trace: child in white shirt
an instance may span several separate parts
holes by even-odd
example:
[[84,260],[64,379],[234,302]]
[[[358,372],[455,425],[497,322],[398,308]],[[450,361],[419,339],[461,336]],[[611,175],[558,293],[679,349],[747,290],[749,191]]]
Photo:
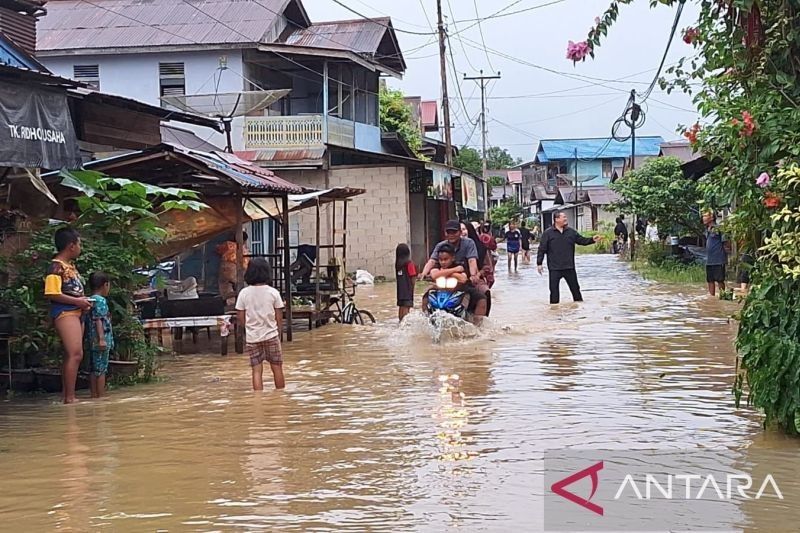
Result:
[[236,301],[237,323],[246,327],[246,351],[250,359],[253,389],[257,391],[263,390],[263,363],[268,362],[272,371],[276,389],[283,389],[285,385],[282,362],[281,334],[283,330],[283,313],[284,303],[279,292],[269,284],[272,282],[271,268],[266,259],[256,258],[250,261],[244,277],[248,286],[241,290]]

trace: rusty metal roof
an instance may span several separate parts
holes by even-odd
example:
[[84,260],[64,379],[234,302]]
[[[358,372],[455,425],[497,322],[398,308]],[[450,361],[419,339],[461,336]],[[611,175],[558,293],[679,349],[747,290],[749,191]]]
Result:
[[607,187],[599,187],[595,188],[586,188],[590,202],[594,205],[609,205],[620,201],[621,199],[619,194]]
[[375,54],[392,20],[388,18],[362,19],[316,23],[305,29],[296,29],[285,39],[285,44],[313,47],[346,50],[358,53]]
[[297,28],[286,37],[283,44],[301,47],[320,48],[353,52],[373,59],[391,66],[400,71],[405,71],[405,63],[400,49],[389,16],[379,18],[344,20],[315,23],[304,29]]
[[284,149],[280,148],[238,151],[234,153],[239,157],[247,161],[263,163],[271,163],[277,166],[291,166],[292,164],[305,165],[312,164],[321,166],[324,162],[323,159],[326,150],[325,147],[315,147],[311,148],[290,148]]
[[161,144],[144,150],[86,163],[83,168],[103,171],[113,176],[125,176],[149,183],[161,184],[165,178],[186,174],[186,187],[195,190],[199,187],[212,185],[217,182],[207,180],[209,175],[223,178],[228,187],[232,186],[249,193],[263,193],[280,195],[293,194],[300,194],[305,191],[302,187],[279,177],[269,170],[243,160],[233,154],[221,152],[205,152],[169,144]]
[[242,45],[260,43],[274,25],[288,0],[193,0],[189,1],[169,0],[94,0],[90,3],[79,0],[58,0],[47,3],[48,15],[39,20],[37,50],[44,55],[61,53],[72,50],[131,48],[190,45]]

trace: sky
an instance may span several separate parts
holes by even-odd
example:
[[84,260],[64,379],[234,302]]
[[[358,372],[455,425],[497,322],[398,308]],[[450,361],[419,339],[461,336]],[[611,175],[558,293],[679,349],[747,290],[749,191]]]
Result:
[[[674,8],[660,6],[650,10],[648,0],[639,0],[628,6],[620,6],[620,17],[596,53],[596,59],[574,64],[565,57],[568,40],[584,40],[595,19],[608,8],[609,0],[443,0],[443,12],[446,18],[456,73],[448,69],[454,144],[481,147],[480,126],[475,126],[480,113],[480,91],[476,82],[463,80],[464,74],[470,76],[500,72],[502,79],[491,82],[487,89],[488,144],[507,148],[514,156],[531,161],[538,139],[546,138],[607,137],[613,124],[625,107],[631,89],[644,92],[654,77],[665,50],[675,14]],[[440,99],[441,89],[438,49],[435,37],[398,32],[397,36],[408,66],[402,81],[390,77],[388,84],[410,96],[420,96],[424,99]],[[396,29],[429,34],[436,23],[436,0],[344,0],[345,4],[366,16],[390,16]],[[646,113],[646,124],[636,135],[659,135],[668,140],[682,138],[676,130],[680,125],[693,124],[698,116],[689,96],[677,91],[669,95],[657,88],[643,107]],[[304,4],[312,21],[359,18],[332,0],[305,0]],[[666,62],[667,67],[694,50],[682,41],[680,30],[693,25],[697,19],[697,7],[688,3],[683,13]],[[507,12],[542,6],[526,12],[485,20],[478,27],[473,20],[498,12],[510,5]]]

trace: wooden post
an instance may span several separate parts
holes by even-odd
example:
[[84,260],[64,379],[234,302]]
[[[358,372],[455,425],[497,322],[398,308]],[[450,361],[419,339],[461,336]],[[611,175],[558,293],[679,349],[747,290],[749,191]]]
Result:
[[[329,259],[329,264],[333,263],[335,266],[336,251],[337,247],[336,238],[336,199],[330,203],[331,209],[330,219],[331,223],[331,247],[328,255]],[[339,279],[337,276],[336,285],[338,288]]]
[[237,202],[236,225],[235,229],[236,235],[236,242],[237,246],[236,251],[236,286],[237,294],[243,288],[244,282],[244,269],[243,262],[244,258],[243,247],[244,246],[243,227],[244,222],[243,215],[243,210],[244,208],[241,194],[237,194]]
[[447,81],[446,58],[446,47],[445,43],[446,33],[443,21],[441,0],[437,0],[438,32],[439,42],[440,70],[442,93],[442,106],[444,122],[445,156],[445,163],[448,167],[452,165],[452,145],[450,123],[450,113]]
[[315,273],[316,277],[315,284],[315,312],[317,320],[319,320],[319,315],[321,308],[320,281],[320,263],[321,259],[320,254],[321,224],[320,209],[320,204],[319,197],[317,197],[316,210],[316,248]]
[[342,263],[341,267],[342,269],[343,279],[346,279],[347,271],[346,267],[347,247],[347,236],[348,232],[347,228],[348,206],[349,200],[345,199],[343,202],[343,222],[342,253]]
[[282,199],[282,225],[283,247],[283,271],[286,297],[285,308],[285,321],[287,329],[287,339],[290,343],[293,339],[293,331],[292,322],[293,318],[292,311],[292,297],[291,286],[290,263],[290,242],[289,219],[289,212],[288,195],[284,195]]
[[323,121],[322,125],[323,131],[323,144],[328,144],[329,126],[328,118],[329,100],[329,66],[327,60],[323,62],[323,105]]

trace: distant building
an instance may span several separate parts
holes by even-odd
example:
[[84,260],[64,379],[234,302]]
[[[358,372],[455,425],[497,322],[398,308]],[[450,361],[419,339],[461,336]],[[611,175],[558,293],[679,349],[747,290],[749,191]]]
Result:
[[[559,177],[576,187],[607,185],[616,177],[621,177],[630,166],[631,160],[631,140],[620,142],[610,138],[578,138],[576,139],[548,139],[540,141],[537,148],[534,164],[546,169],[548,185],[552,187],[556,186]],[[649,158],[658,157],[664,140],[659,136],[644,136],[636,138],[636,148],[635,161],[637,165]]]
[[[615,216],[606,207],[617,197],[607,186],[621,176],[631,167],[632,144],[630,139],[622,142],[609,138],[542,139],[537,146],[535,161],[526,164],[528,172],[545,179],[545,194],[556,194],[553,206],[540,210],[543,229],[552,224],[552,210],[561,209],[567,211],[571,226],[583,231],[596,230],[601,222],[614,222]],[[664,140],[659,136],[642,136],[636,138],[635,153],[633,161],[637,167],[647,159],[658,157]]]

